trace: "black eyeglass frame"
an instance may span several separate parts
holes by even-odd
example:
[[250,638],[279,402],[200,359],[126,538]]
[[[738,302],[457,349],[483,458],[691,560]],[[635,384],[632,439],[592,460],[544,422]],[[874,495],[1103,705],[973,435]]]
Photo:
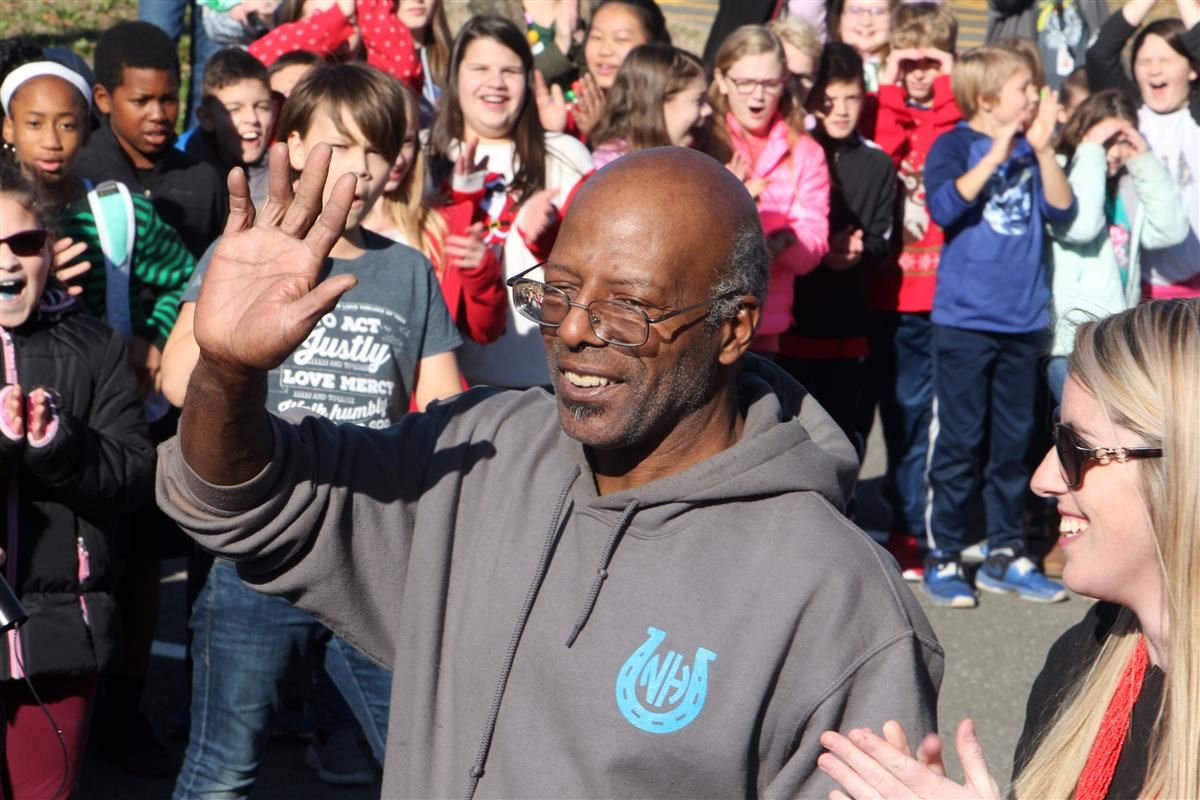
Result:
[[[738,296],[740,292],[728,292],[717,297],[668,312],[652,319],[641,307],[618,300],[594,300],[586,305],[572,302],[561,289],[541,281],[526,277],[530,272],[543,267],[549,262],[543,261],[506,280],[506,286],[513,290],[521,283],[532,284],[561,294],[568,306],[563,321],[572,307],[584,310],[594,334],[608,344],[625,347],[641,347],[649,341],[650,326],[693,310],[711,306],[715,303]],[[592,315],[590,307],[594,303],[604,303],[618,306],[637,312],[646,322],[644,339],[638,343],[616,342],[605,337],[596,330],[596,318]],[[523,312],[514,300],[514,305],[522,315],[541,326],[548,328],[558,328],[563,323],[551,323],[536,319]]]
[[1068,423],[1055,422],[1053,429],[1053,438],[1062,476],[1068,488],[1075,489],[1081,487],[1086,467],[1093,461],[1105,466],[1110,463],[1125,463],[1130,460],[1145,458],[1158,458],[1163,456],[1163,447],[1085,447],[1081,437]]

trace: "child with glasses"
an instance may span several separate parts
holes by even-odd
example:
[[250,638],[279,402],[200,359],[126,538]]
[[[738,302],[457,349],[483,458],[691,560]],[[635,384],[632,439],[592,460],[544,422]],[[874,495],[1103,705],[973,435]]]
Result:
[[755,351],[775,358],[780,348],[779,336],[790,326],[795,277],[814,271],[829,250],[829,207],[830,177],[823,150],[804,129],[804,110],[787,90],[786,54],[778,37],[763,26],[744,26],[734,31],[720,46],[715,61],[714,82],[710,88],[715,153],[744,183],[757,205],[772,262],[768,295],[753,346]]
[[[0,636],[0,704],[5,711],[0,781],[16,799],[71,795],[78,777],[99,674],[114,664],[117,640],[114,577],[119,571],[115,544],[128,527],[128,514],[151,497],[155,458],[133,375],[127,367],[123,338],[102,322],[86,316],[51,273],[53,244],[33,185],[12,162],[0,161],[0,445],[0,502],[6,513],[0,545],[0,569],[29,614],[27,623]],[[62,736],[46,721],[25,681],[28,677],[46,703]]]

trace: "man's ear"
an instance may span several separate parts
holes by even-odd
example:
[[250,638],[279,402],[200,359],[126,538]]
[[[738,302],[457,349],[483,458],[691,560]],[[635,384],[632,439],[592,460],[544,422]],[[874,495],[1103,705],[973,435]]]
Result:
[[740,304],[736,314],[721,323],[722,339],[718,360],[724,366],[732,365],[742,358],[749,349],[761,318],[762,309],[758,299],[751,295],[743,295],[740,299]]
[[112,105],[112,99],[107,89],[101,84],[98,83],[93,86],[93,98],[96,108],[103,114],[107,115],[111,113]]

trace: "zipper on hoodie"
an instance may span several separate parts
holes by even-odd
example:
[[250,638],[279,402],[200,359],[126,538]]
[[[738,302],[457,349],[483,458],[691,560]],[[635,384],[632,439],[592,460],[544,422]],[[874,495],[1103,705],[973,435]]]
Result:
[[[7,560],[5,566],[6,578],[14,593],[18,592],[17,572],[19,535],[18,526],[18,508],[19,464],[12,464],[6,477],[7,487],[5,517],[8,534],[5,547]],[[15,385],[19,383],[15,346],[8,329],[0,328],[0,336],[5,366],[5,385]],[[18,629],[12,629],[6,632],[9,657],[9,674],[11,679],[24,678],[24,670],[20,667],[24,661]]]

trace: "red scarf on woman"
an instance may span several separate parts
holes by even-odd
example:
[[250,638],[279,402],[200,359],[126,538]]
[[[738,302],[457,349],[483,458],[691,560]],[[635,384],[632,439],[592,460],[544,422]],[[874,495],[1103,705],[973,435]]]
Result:
[[1133,709],[1141,690],[1148,661],[1148,654],[1144,636],[1139,636],[1138,644],[1128,663],[1102,720],[1101,725],[1078,782],[1075,796],[1076,800],[1105,800],[1131,723]]

